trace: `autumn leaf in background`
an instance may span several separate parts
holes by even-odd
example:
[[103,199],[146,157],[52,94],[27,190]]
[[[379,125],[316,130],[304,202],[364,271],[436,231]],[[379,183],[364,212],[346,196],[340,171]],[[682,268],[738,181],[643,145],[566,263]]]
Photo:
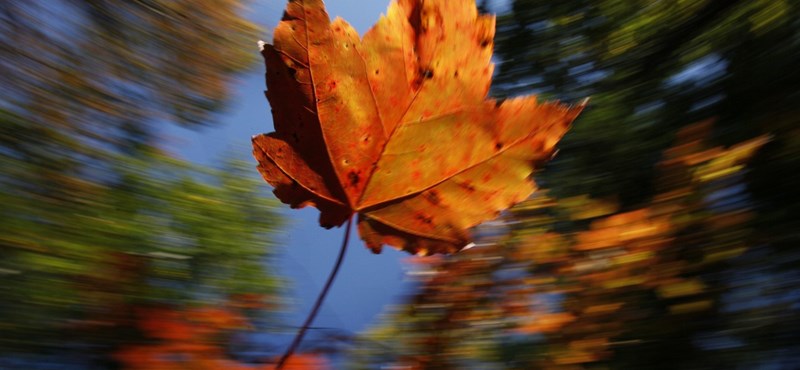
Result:
[[[123,370],[168,370],[172,369],[215,370],[271,370],[276,368],[275,359],[267,358],[261,359],[262,364],[252,364],[238,361],[231,357],[225,344],[231,341],[227,338],[235,331],[252,328],[249,320],[237,310],[230,308],[237,303],[230,301],[218,306],[203,306],[190,308],[160,307],[136,308],[134,317],[136,326],[143,336],[141,342],[128,343],[118,348],[114,355]],[[314,353],[298,353],[288,359],[282,370],[326,370],[331,368],[324,356]]]
[[321,0],[298,0],[289,2],[282,20],[275,29],[273,45],[264,45],[263,52],[267,68],[267,97],[272,107],[275,132],[253,137],[254,153],[265,181],[274,186],[277,198],[295,208],[313,205],[321,211],[320,224],[325,227],[339,226],[357,212],[360,236],[375,253],[385,244],[417,254],[453,253],[470,243],[469,228],[497,216],[499,212],[527,198],[536,188],[530,176],[536,167],[553,156],[555,145],[584,106],[571,107],[556,103],[539,103],[534,95],[498,101],[487,97],[493,71],[491,60],[495,23],[494,16],[479,15],[473,0],[400,0],[391,4],[386,14],[361,40],[355,30],[341,18],[330,22]]

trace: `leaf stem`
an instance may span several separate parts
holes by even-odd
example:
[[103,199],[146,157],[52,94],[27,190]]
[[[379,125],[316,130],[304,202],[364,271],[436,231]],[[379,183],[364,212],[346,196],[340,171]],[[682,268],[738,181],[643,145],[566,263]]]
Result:
[[315,305],[289,347],[276,365],[276,370],[281,370],[286,362],[293,354],[304,337],[305,333],[312,323],[318,312],[340,268],[345,256],[351,230],[352,220],[352,215],[347,221],[345,234],[338,257],[325,285],[317,298]]

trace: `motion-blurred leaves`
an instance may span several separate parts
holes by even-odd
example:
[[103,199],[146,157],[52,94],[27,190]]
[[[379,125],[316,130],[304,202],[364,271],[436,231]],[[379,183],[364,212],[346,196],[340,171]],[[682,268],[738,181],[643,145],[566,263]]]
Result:
[[170,1],[136,1],[89,0],[74,2],[26,1],[5,1],[0,4],[3,57],[0,63],[0,84],[3,90],[3,108],[23,117],[28,130],[17,135],[30,134],[28,145],[35,145],[34,139],[41,136],[77,138],[120,145],[151,144],[153,129],[166,121],[193,126],[211,123],[229,95],[230,83],[235,73],[243,70],[254,61],[253,46],[257,38],[255,25],[243,17],[244,3],[238,0]]
[[[31,181],[32,189],[22,189],[4,180],[2,237],[3,301],[1,309],[6,320],[1,347],[6,348],[20,344],[41,345],[42,336],[58,344],[58,329],[75,320],[98,321],[97,315],[126,315],[119,308],[131,303],[143,302],[180,303],[220,299],[230,294],[276,293],[280,281],[268,275],[263,266],[270,253],[270,233],[281,227],[273,208],[275,204],[259,181],[248,175],[249,166],[233,162],[218,170],[194,168],[164,156],[149,155],[136,158],[118,157],[113,163],[113,168],[96,174],[97,179],[59,174],[66,181],[56,190],[40,192]],[[36,164],[4,158],[4,167],[14,171],[2,179],[26,182],[36,170]]]
[[[264,186],[250,175],[249,165],[230,160],[215,169],[194,166],[163,154],[161,125],[173,124],[195,127],[212,124],[229,97],[232,80],[254,61],[255,25],[244,18],[244,3],[236,0],[174,1],[133,1],[91,0],[83,1],[0,1],[2,57],[0,61],[0,164],[4,170],[0,177],[0,298],[0,361],[36,352],[36,357],[22,368],[34,368],[44,354],[58,355],[62,366],[78,358],[79,367],[108,367],[113,349],[147,338],[146,331],[134,324],[134,308],[144,305],[161,305],[177,311],[204,303],[237,302],[245,312],[275,307],[280,280],[264,267],[272,254],[271,236],[281,224]],[[189,335],[177,329],[170,336]]]
[[[797,41],[799,4],[786,1],[728,1],[514,0],[508,14],[499,17],[496,44],[497,71],[493,87],[495,95],[512,96],[532,91],[567,101],[590,95],[592,102],[564,139],[558,156],[536,178],[547,193],[517,206],[505,221],[485,230],[486,240],[462,254],[428,265],[416,264],[411,274],[420,287],[353,349],[353,366],[362,369],[381,364],[438,369],[618,368],[622,369],[667,368],[797,367],[798,289],[797,219],[800,153],[797,100],[800,96],[800,45]],[[483,1],[485,9],[500,2]]]
[[[735,200],[736,180],[757,149],[768,141],[763,136],[730,148],[710,147],[703,135],[708,134],[708,122],[684,128],[677,143],[663,155],[657,182],[664,187],[646,207],[608,214],[601,212],[587,218],[586,209],[609,210],[609,201],[586,198],[561,202],[542,194],[514,208],[506,221],[509,229],[502,241],[473,249],[447,259],[413,267],[420,287],[406,305],[396,308],[379,329],[367,336],[362,348],[354,351],[357,366],[368,368],[389,358],[401,364],[426,368],[546,368],[604,363],[616,368],[639,368],[651,366],[657,358],[675,367],[697,366],[697,360],[710,358],[692,345],[699,333],[725,333],[722,313],[727,283],[717,275],[727,273],[726,265],[744,252],[752,234],[748,203]],[[733,161],[735,170],[713,177],[695,177],[691,175],[725,161]],[[714,199],[721,193],[731,193],[731,203],[722,208]]]

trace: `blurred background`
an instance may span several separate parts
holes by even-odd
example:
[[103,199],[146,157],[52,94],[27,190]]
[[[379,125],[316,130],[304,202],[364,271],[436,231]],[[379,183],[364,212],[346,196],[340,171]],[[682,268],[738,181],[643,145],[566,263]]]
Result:
[[[355,242],[321,317],[289,368],[423,369],[800,369],[800,265],[798,210],[800,122],[800,3],[788,0],[487,0],[478,2],[481,10],[498,14],[493,95],[501,97],[532,93],[573,103],[590,96],[590,104],[561,143],[559,156],[535,176],[542,190],[495,221],[478,227],[478,246],[450,257],[417,258],[390,251],[375,257]],[[285,5],[282,1],[245,2],[236,0],[42,1],[1,1],[0,124],[0,369],[268,369],[296,330],[332,266],[342,230],[324,231],[317,227],[315,211],[288,212],[275,201],[253,167],[249,135],[272,131],[256,40],[267,40]],[[389,1],[329,1],[330,15],[345,17],[363,34]]]

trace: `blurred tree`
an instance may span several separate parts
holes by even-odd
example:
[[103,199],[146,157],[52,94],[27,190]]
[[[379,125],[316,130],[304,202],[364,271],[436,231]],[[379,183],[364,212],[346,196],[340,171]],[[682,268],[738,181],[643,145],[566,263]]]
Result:
[[[796,306],[791,305],[798,291],[780,280],[797,282],[798,213],[800,198],[795,190],[800,186],[800,109],[794,102],[800,97],[800,71],[793,67],[800,63],[800,24],[793,15],[800,12],[800,3],[782,0],[732,1],[725,0],[683,1],[578,1],[514,0],[511,12],[499,18],[497,48],[499,64],[495,93],[509,95],[532,89],[547,95],[570,99],[592,96],[590,107],[560,145],[562,153],[538,178],[559,198],[579,196],[612,197],[619,201],[623,212],[648,204],[663,189],[655,162],[679,129],[692,122],[713,118],[717,121],[708,138],[711,143],[728,145],[767,133],[773,138],[755,157],[749,170],[731,181],[728,189],[708,196],[718,197],[717,208],[746,203],[757,214],[748,223],[752,230],[738,230],[732,240],[720,245],[734,250],[744,244],[752,246],[745,257],[727,262],[727,267],[695,272],[716,275],[708,289],[726,291],[725,305],[718,308],[714,319],[729,332],[715,335],[698,333],[696,328],[687,328],[683,340],[705,335],[705,343],[694,343],[694,347],[716,348],[730,358],[745,361],[778,361],[789,358],[798,363],[800,359],[785,355],[795,347],[798,324]],[[626,359],[639,358],[644,364],[665,363],[658,353],[692,353],[666,350],[681,343],[679,337],[652,342],[646,346],[630,346]],[[653,325],[680,326],[680,322],[666,320]],[[690,261],[698,255],[687,250],[682,257]]]
[[138,336],[124,330],[131,308],[155,304],[179,307],[228,299],[230,295],[259,294],[274,302],[279,292],[279,279],[264,267],[273,252],[271,238],[281,224],[274,210],[276,205],[261,182],[253,177],[249,166],[232,161],[219,170],[193,167],[168,157],[150,153],[136,157],[118,157],[107,164],[114,167],[88,169],[83,177],[51,171],[60,187],[41,187],[35,164],[5,156],[1,160],[6,171],[0,179],[3,188],[0,233],[0,279],[1,313],[4,319],[0,347],[4,351],[56,349],[81,344],[102,352]]
[[36,145],[36,138],[49,137],[88,143],[109,144],[128,149],[151,143],[157,125],[169,122],[190,126],[209,124],[228,98],[231,79],[255,60],[256,26],[243,17],[244,4],[242,0],[162,1],[87,0],[83,1],[5,1],[0,4],[0,36],[3,56],[0,60],[0,81],[4,109],[21,116],[25,127],[16,127],[16,144],[23,148]]
[[2,97],[0,108],[0,220],[0,353],[52,353],[108,359],[113,347],[143,339],[132,318],[136,307],[157,305],[179,310],[253,294],[261,300],[276,301],[279,278],[264,267],[272,253],[272,236],[281,224],[271,197],[249,166],[231,160],[218,169],[195,167],[165,155],[159,148],[159,125],[176,124],[194,128],[212,123],[229,97],[232,79],[255,61],[255,25],[243,17],[244,2],[236,0],[170,1],[133,1],[91,0],[83,1],[0,1],[0,90]]
[[[792,103],[800,94],[800,72],[791,67],[800,63],[800,46],[797,42],[798,24],[792,15],[798,12],[799,3],[782,0],[731,1],[727,0],[679,1],[642,0],[633,2],[616,0],[584,1],[515,0],[510,13],[499,17],[496,45],[498,68],[494,89],[496,95],[512,95],[533,90],[545,96],[573,100],[591,97],[590,107],[560,145],[562,153],[543,174],[543,180],[559,196],[590,194],[597,196],[618,196],[624,207],[640,204],[655,194],[654,166],[678,129],[690,123],[713,117],[717,118],[714,141],[729,145],[762,133],[772,133],[777,137],[770,145],[780,151],[774,158],[797,162],[798,125],[798,107]],[[786,186],[798,185],[798,178],[793,174]],[[786,168],[795,162],[784,162]]]
[[[728,1],[514,0],[510,12],[497,18],[495,95],[509,96],[536,91],[545,97],[576,101],[591,96],[590,105],[562,142],[559,154],[537,178],[547,192],[516,208],[495,234],[501,238],[447,259],[422,262],[410,272],[420,283],[420,289],[357,343],[353,351],[354,368],[369,368],[382,364],[431,369],[617,368],[630,369],[797,367],[798,291],[797,221],[800,149],[800,111],[794,102],[800,95],[800,48],[797,18],[800,3],[788,1]],[[484,9],[491,9],[492,1],[483,1]]]

